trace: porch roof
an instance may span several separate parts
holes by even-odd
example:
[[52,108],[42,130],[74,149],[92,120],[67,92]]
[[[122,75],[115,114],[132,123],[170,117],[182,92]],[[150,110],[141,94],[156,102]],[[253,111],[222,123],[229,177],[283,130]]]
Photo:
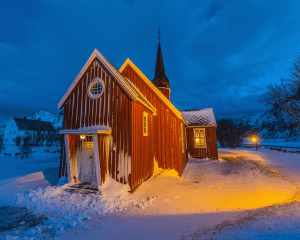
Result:
[[95,125],[97,126],[92,126],[75,129],[64,129],[59,131],[60,134],[106,134],[110,135],[112,131],[110,127],[103,125]]

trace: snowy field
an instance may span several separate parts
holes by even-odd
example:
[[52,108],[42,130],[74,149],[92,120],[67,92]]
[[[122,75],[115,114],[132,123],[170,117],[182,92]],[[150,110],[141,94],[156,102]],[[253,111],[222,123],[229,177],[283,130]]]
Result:
[[[59,154],[40,151],[33,154],[27,159],[16,157],[0,155],[2,181],[0,181],[0,238],[7,239],[83,239],[244,239],[300,239],[300,197],[299,193],[300,179],[300,154],[281,152],[263,149],[237,148],[239,149],[219,149],[219,160],[189,159],[184,173],[180,178],[174,170],[155,169],[155,173],[149,180],[145,182],[133,193],[128,193],[128,187],[117,183],[111,179],[100,188],[99,194],[89,194],[71,193],[64,190],[70,187],[62,182],[57,184],[57,172],[59,164]],[[14,173],[6,174],[13,169]]]

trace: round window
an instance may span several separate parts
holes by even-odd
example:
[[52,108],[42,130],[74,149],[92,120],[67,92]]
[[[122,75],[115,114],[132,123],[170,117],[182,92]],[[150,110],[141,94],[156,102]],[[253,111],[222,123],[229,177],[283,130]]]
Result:
[[103,93],[105,88],[104,82],[99,78],[96,78],[92,80],[89,85],[87,91],[88,96],[92,99],[96,99],[100,97]]

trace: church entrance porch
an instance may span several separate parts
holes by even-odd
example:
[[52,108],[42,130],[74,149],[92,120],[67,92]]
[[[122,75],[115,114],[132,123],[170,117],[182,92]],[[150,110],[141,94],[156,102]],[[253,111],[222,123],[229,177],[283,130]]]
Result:
[[86,185],[96,188],[101,185],[105,181],[105,177],[107,173],[107,168],[109,153],[108,155],[109,147],[109,141],[111,133],[111,128],[104,126],[92,126],[92,127],[77,129],[65,129],[60,131],[61,134],[64,134],[64,142],[65,146],[67,168],[68,182],[74,184],[79,188]]

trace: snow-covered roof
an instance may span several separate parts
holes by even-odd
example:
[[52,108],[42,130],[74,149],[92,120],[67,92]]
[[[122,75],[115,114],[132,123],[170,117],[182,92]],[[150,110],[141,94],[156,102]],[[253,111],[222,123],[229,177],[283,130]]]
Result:
[[181,113],[187,123],[188,126],[208,126],[212,125],[217,126],[215,116],[213,110],[213,108],[204,108],[206,109],[187,110],[185,110],[181,111]]
[[17,118],[13,118],[19,130],[23,130],[38,131],[52,131],[54,132],[55,130],[51,123],[49,122],[38,120],[33,120]]
[[[175,115],[185,123],[185,120],[178,109],[174,106],[168,98],[154,85],[142,72],[128,57],[119,70],[120,74],[124,70],[127,65],[128,65],[133,68],[133,69],[143,80],[151,89],[151,90],[155,92],[160,99],[173,111]],[[133,83],[132,85],[134,86]]]
[[112,131],[110,127],[103,125],[98,125],[94,126],[84,127],[77,129],[64,129],[59,131],[60,134],[111,134]]
[[155,107],[135,88],[131,85],[129,80],[128,80],[123,76],[120,73],[100,52],[96,49],[94,51],[77,76],[69,88],[60,101],[57,108],[61,109],[71,93],[81,79],[84,74],[94,59],[98,59],[108,70],[110,75],[112,75],[115,79],[120,85],[120,86],[127,94],[132,100],[140,102],[143,105],[155,114],[156,114],[157,111]]

